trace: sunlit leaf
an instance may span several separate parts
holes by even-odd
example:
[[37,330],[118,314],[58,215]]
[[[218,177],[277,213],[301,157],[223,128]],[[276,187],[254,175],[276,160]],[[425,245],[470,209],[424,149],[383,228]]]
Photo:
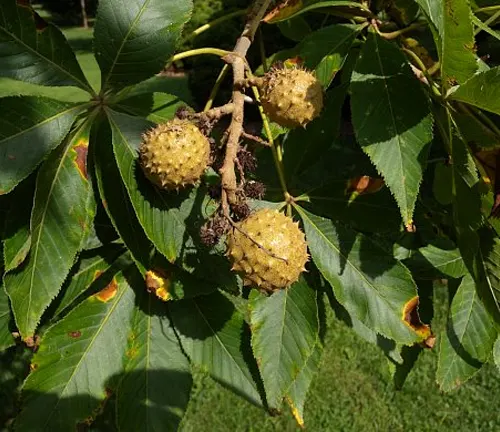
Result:
[[27,97],[12,97],[1,99],[2,113],[0,120],[0,195],[10,192],[18,183],[28,176],[47,155],[53,149],[61,142],[68,132],[77,115],[83,110],[84,106],[57,101],[51,99],[25,96]]
[[63,319],[49,329],[44,335],[39,348],[31,363],[32,372],[23,385],[23,408],[16,421],[16,430],[26,432],[39,429],[42,424],[47,431],[64,432],[75,429],[77,423],[82,422],[93,415],[99,406],[108,396],[115,383],[116,376],[121,370],[133,314],[135,295],[126,278],[122,273],[118,273],[106,287],[80,304]]
[[111,87],[118,89],[130,84],[134,84],[152,76],[159,72],[173,53],[184,24],[189,19],[193,3],[189,0],[140,0],[132,2],[125,0],[107,0],[99,3],[95,30],[94,49],[96,57],[102,72],[102,88],[106,89]]
[[306,236],[312,258],[326,280],[331,284],[337,299],[347,310],[351,314],[372,330],[402,344],[410,344],[428,337],[430,332],[429,327],[414,319],[418,302],[416,286],[408,269],[368,238],[363,235],[330,220],[316,216],[296,206],[304,224]]
[[450,312],[446,331],[441,335],[439,360],[437,374],[437,380],[442,390],[449,391],[459,386],[472,377],[481,367],[491,354],[497,334],[493,321],[479,299],[473,278],[467,274],[462,281],[453,299]]
[[128,336],[129,345],[125,355],[125,370],[123,379],[116,393],[117,426],[119,430],[135,432],[141,430],[177,430],[187,406],[189,400],[192,382],[189,363],[181,348],[173,329],[166,315],[166,309],[158,299],[148,296],[142,300],[140,307],[135,310],[132,327]]
[[252,338],[252,346],[263,381],[268,405],[274,408],[279,408],[284,397],[297,376],[306,365],[308,359],[312,354],[318,339],[319,324],[316,300],[316,292],[309,286],[305,280],[301,279],[290,287],[276,292],[269,297],[256,291],[252,292],[249,303]]
[[74,262],[75,256],[82,246],[95,214],[95,205],[93,191],[87,175],[87,155],[89,140],[90,124],[86,123],[69,138],[61,152],[53,153],[40,169],[37,178],[37,184],[31,219],[31,247],[30,254],[22,268],[7,274],[4,279],[6,289],[10,298],[17,326],[23,338],[32,336],[44,311],[59,291]]
[[359,143],[384,178],[387,185],[394,195],[400,209],[404,224],[408,226],[412,224],[415,205],[426,164],[429,147],[433,136],[433,119],[428,99],[409,66],[406,59],[397,46],[375,35],[370,35],[362,50],[351,78],[351,104],[353,124]]
[[13,0],[2,0],[0,7],[0,76],[48,86],[77,86],[92,93],[92,89],[85,77],[73,51],[61,31],[52,24],[46,22],[29,6],[29,2],[24,2]]

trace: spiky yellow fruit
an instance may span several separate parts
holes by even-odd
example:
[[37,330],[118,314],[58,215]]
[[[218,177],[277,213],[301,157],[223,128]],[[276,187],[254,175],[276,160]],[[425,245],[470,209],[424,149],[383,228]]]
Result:
[[187,120],[174,119],[164,124],[160,124],[145,134],[140,149],[140,158],[141,166],[147,178],[155,184],[165,189],[172,190],[196,183],[200,178],[209,163],[210,151],[210,145],[208,140],[194,124]]
[[264,209],[256,212],[240,223],[238,229],[234,229],[228,240],[228,255],[233,264],[232,269],[242,274],[246,285],[255,285],[267,290],[272,291],[287,287],[297,281],[308,259],[307,247],[304,234],[292,219],[275,210]]
[[271,120],[285,127],[292,128],[300,126],[304,126],[319,115],[323,107],[323,90],[322,86],[313,73],[297,67],[292,68],[273,69],[264,76],[261,87],[262,94],[261,100],[264,110]]

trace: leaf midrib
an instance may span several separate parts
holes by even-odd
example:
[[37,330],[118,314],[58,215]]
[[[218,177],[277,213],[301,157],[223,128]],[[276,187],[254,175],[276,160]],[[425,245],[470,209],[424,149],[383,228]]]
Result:
[[[37,263],[39,248],[41,242],[40,239],[44,230],[44,223],[47,212],[52,196],[55,185],[57,183],[60,171],[70,150],[73,146],[75,137],[78,136],[83,128],[83,125],[69,141],[63,153],[60,158],[59,163],[52,179],[52,182],[50,186],[49,191],[46,197],[41,216],[41,218],[36,228],[32,228],[32,232],[36,231],[32,238],[32,246],[34,243],[34,250],[33,261],[30,260],[30,265],[32,265],[32,269],[29,282],[29,288],[28,305],[26,315],[26,324],[30,321],[29,317],[31,308],[33,283],[34,284],[35,273],[37,269]],[[33,220],[33,216],[36,208],[34,205],[31,221]],[[37,195],[35,191],[35,200]],[[36,190],[38,190],[38,186],[37,184]]]
[[[123,49],[125,45],[128,41],[128,39],[138,22],[142,16],[146,8],[149,4],[151,0],[145,0],[145,1],[139,12],[134,20],[130,26],[125,36],[122,41],[111,66],[109,70],[105,81],[102,86],[103,89],[107,88],[107,86],[112,75],[115,67]],[[111,1],[108,7],[113,8]]]
[[336,247],[334,243],[329,240],[316,226],[308,216],[302,210],[299,206],[295,206],[296,210],[300,213],[303,218],[305,217],[314,230],[318,232],[320,236],[324,238],[326,242],[332,246],[336,251],[345,261],[345,262],[349,264],[351,268],[355,270],[360,276],[379,296],[387,305],[389,310],[394,311],[393,307],[388,301],[385,296],[383,296],[380,292],[365,276],[348,258],[342,254],[340,250]]
[[[0,26],[0,30],[1,30],[21,45],[29,50],[33,54],[37,57],[44,59],[48,63],[76,82],[80,84],[82,88],[91,94],[94,92],[90,85],[84,82],[78,78],[74,76],[68,71],[52,61],[48,58],[42,55],[37,51],[28,45],[12,33],[8,31],[3,27]],[[36,37],[37,44],[38,42],[38,34]],[[81,69],[81,67],[76,59],[77,64]],[[20,20],[20,24],[22,28],[22,24]],[[51,26],[51,24],[48,25]]]
[[7,141],[9,141],[18,137],[35,129],[55,120],[56,119],[65,115],[75,110],[80,110],[84,108],[90,104],[85,103],[84,104],[80,104],[71,108],[59,112],[51,117],[47,118],[36,124],[13,135],[7,137],[0,140],[0,145]]
[[[107,313],[96,331],[90,341],[87,347],[82,354],[80,359],[74,368],[74,369],[67,381],[62,390],[57,397],[57,402],[54,407],[43,428],[44,431],[57,408],[59,404],[62,399],[62,396],[68,387],[74,377],[82,362],[85,357],[88,353],[92,347],[98,335],[100,335],[103,328],[116,308],[124,294],[126,290],[125,286],[118,290],[121,291],[117,297]],[[84,306],[85,304],[84,302],[79,306]]]
[[401,150],[402,144],[401,140],[401,136],[395,120],[394,111],[392,105],[390,94],[385,76],[385,72],[382,60],[380,56],[379,47],[377,37],[374,36],[374,39],[376,47],[375,51],[382,74],[384,86],[385,91],[391,116],[391,118],[394,130],[396,133],[396,139],[397,139],[401,173],[404,193],[405,215],[405,224],[411,223],[409,211],[408,200],[406,189],[406,173],[404,169],[403,162],[403,155]]

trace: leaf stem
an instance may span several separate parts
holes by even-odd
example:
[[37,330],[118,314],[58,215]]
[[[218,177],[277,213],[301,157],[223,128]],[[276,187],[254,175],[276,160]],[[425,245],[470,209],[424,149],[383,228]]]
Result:
[[199,27],[192,32],[184,38],[184,42],[189,41],[197,37],[197,36],[210,29],[233,18],[245,15],[247,12],[246,8],[241,10],[238,10],[228,14],[222,16],[210,22]]
[[227,75],[229,71],[229,65],[225,64],[216,80],[216,81],[212,89],[203,111],[205,112],[211,109],[211,108],[220,88],[222,83]]
[[[481,23],[486,27],[495,22],[500,16],[500,10],[498,10],[498,11],[485,21]],[[484,28],[478,27],[474,32],[474,36],[477,36],[483,29]]]
[[223,57],[231,53],[230,51],[222,50],[222,49],[206,47],[207,48],[202,48],[190,50],[176,54],[172,56],[169,62],[173,62],[181,60],[189,57],[208,54],[209,55],[215,55],[219,57]]
[[260,102],[260,95],[256,86],[252,86],[252,90],[255,98],[258,103],[258,107],[263,123],[264,129],[266,133],[269,144],[271,148],[275,165],[278,175],[280,183],[286,202],[289,202],[291,197],[288,191],[284,170],[283,163],[283,157],[281,147],[276,145],[272,133],[267,116],[264,111]]
[[419,22],[412,24],[409,26],[399,30],[387,33],[384,33],[379,30],[378,25],[375,24],[375,20],[372,20],[372,27],[374,28],[378,35],[385,39],[390,40],[395,39],[404,34],[413,30],[419,29],[419,28],[423,27],[424,24]]

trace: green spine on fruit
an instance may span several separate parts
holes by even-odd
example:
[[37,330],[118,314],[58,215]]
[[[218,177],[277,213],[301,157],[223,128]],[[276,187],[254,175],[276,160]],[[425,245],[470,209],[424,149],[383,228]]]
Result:
[[269,291],[285,288],[297,281],[300,275],[305,269],[305,265],[308,259],[307,246],[304,234],[291,218],[275,210],[263,209],[254,213],[238,225],[238,229],[234,229],[228,239],[228,255],[233,265],[232,270],[242,274],[245,285],[257,286]]
[[264,76],[261,86],[261,101],[264,110],[271,120],[285,127],[291,128],[304,126],[315,118],[319,116],[323,108],[323,89],[321,84],[317,79],[314,74],[298,67],[291,68],[273,69]]
[[187,120],[173,119],[156,127],[145,133],[139,150],[141,166],[147,178],[159,187],[169,190],[176,190],[186,186],[195,184],[199,179],[209,164],[210,152],[210,145],[208,140],[194,124]]

